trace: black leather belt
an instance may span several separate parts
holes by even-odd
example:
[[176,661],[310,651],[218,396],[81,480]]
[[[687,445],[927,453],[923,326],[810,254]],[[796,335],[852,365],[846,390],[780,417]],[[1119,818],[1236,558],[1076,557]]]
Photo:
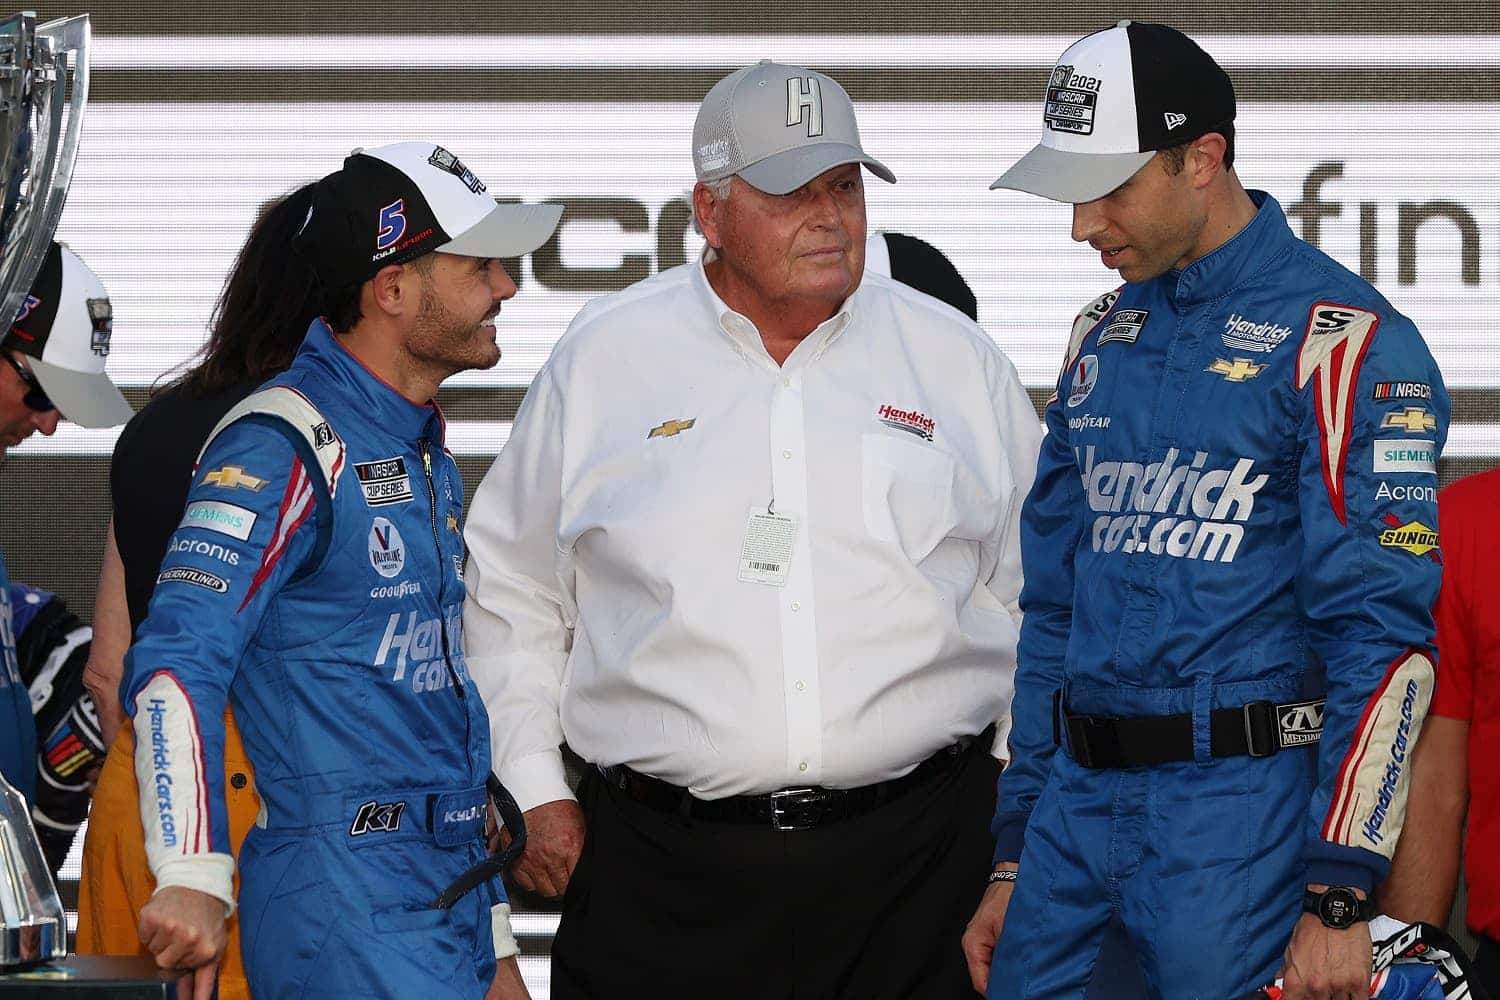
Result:
[[[1193,717],[1190,713],[1148,717],[1113,717],[1073,714],[1061,706],[1060,693],[1054,700],[1054,720],[1066,734],[1067,751],[1082,766],[1096,769],[1136,767],[1195,760]],[[1286,750],[1319,743],[1321,736],[1324,699],[1284,703],[1257,700],[1240,707],[1214,710],[1209,713],[1210,753],[1215,758],[1240,756],[1265,757]],[[1061,745],[1063,732],[1055,724],[1054,739]]]
[[635,771],[623,764],[599,769],[606,782],[636,801],[658,811],[711,822],[765,826],[780,831],[804,830],[854,817],[892,801],[955,764],[975,744],[987,749],[995,731],[993,725],[978,736],[964,738],[930,756],[907,774],[891,780],[851,789],[836,789],[820,787],[790,788],[762,795],[736,796],[711,800],[696,798],[686,789]]

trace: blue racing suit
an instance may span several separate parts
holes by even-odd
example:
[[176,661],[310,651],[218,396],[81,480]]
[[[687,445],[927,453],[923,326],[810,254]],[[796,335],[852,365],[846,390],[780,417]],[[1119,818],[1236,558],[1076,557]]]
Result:
[[36,734],[28,688],[21,675],[17,659],[13,622],[13,609],[10,601],[8,581],[3,555],[0,555],[0,773],[30,804],[35,802],[36,768]]
[[[1187,267],[1105,294],[1078,317],[1055,395],[1046,406],[1047,435],[1021,523],[1025,583],[1009,766],[999,784],[996,861],[1019,861],[1019,875],[994,958],[989,998],[1080,996],[1107,922],[1123,923],[1154,996],[1218,998],[1241,995],[1274,978],[1308,882],[1371,887],[1386,871],[1404,820],[1408,757],[1433,692],[1433,606],[1440,581],[1435,460],[1445,438],[1450,405],[1436,365],[1415,327],[1368,284],[1292,233],[1274,199],[1252,191],[1259,212],[1232,240]],[[1105,720],[1190,716],[1184,758],[1140,766],[1086,767],[1095,750],[1074,746],[1068,714]],[[1261,703],[1272,730],[1252,744],[1262,756],[1219,754],[1210,712]]]
[[466,671],[461,639],[462,584],[461,482],[454,460],[443,450],[443,421],[437,407],[413,405],[363,366],[317,320],[291,367],[229,412],[204,447],[181,522],[170,541],[145,622],[128,657],[122,693],[136,720],[136,760],[148,856],[159,885],[184,885],[232,902],[230,849],[225,811],[222,718],[227,696],[243,735],[264,809],[240,851],[242,948],[249,985],[256,996],[479,998],[490,984],[495,964],[490,905],[505,899],[495,878],[444,911],[430,906],[441,890],[487,854],[483,838],[490,757],[487,712]]

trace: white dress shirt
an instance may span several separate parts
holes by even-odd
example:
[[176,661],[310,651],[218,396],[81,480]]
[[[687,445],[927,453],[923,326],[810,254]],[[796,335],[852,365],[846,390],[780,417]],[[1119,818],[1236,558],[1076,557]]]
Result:
[[[1017,525],[1039,448],[1040,424],[1012,365],[974,322],[937,300],[867,271],[858,290],[778,367],[752,323],[717,298],[698,260],[591,302],[578,314],[526,395],[507,445],[474,494],[465,535],[470,550],[464,623],[467,664],[489,708],[495,771],[524,809],[570,797],[559,749],[563,739],[590,763],[628,766],[711,798],[806,786],[855,787],[899,776],[942,747],[998,722],[1000,747],[1009,731],[1021,574]],[[768,508],[796,522],[782,584],[743,582],[740,565],[750,511]]]

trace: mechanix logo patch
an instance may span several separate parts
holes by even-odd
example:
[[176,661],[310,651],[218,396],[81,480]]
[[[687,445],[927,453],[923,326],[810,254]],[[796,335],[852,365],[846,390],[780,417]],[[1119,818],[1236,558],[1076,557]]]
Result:
[[357,837],[372,833],[380,832],[393,833],[399,831],[402,817],[406,805],[405,801],[385,804],[371,801],[360,805],[352,822],[349,832],[350,836]]
[[1278,706],[1277,714],[1280,746],[1283,750],[1320,741],[1323,727],[1325,701],[1320,699]]

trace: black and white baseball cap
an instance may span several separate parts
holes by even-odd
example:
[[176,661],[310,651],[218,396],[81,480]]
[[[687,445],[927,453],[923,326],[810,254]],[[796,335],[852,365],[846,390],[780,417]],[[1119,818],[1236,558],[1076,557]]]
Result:
[[486,185],[451,152],[430,142],[402,142],[366,150],[356,149],[345,159],[342,169],[318,181],[311,209],[295,242],[326,289],[362,284],[385,266],[406,263],[433,251],[485,258],[512,258],[534,250],[551,238],[563,211],[561,204],[500,204],[487,194]]
[[81,426],[94,428],[116,426],[130,420],[134,411],[105,373],[112,332],[112,306],[102,282],[70,249],[53,241],[32,287],[0,347],[27,356],[29,367],[43,390],[63,417]]
[[1186,143],[1233,122],[1237,110],[1233,86],[1226,72],[1190,38],[1168,25],[1125,21],[1077,41],[1063,53],[1050,76],[1046,93],[1041,142],[990,186],[1027,192],[1060,202],[1081,203],[1101,198],[1125,182],[1160,150]]
[[729,74],[713,86],[702,101],[693,130],[693,160],[699,181],[719,180],[737,174],[758,190],[774,195],[789,194],[831,168],[858,162],[882,179],[894,184],[895,174],[863,150],[851,99],[841,85],[822,73],[763,60]]

